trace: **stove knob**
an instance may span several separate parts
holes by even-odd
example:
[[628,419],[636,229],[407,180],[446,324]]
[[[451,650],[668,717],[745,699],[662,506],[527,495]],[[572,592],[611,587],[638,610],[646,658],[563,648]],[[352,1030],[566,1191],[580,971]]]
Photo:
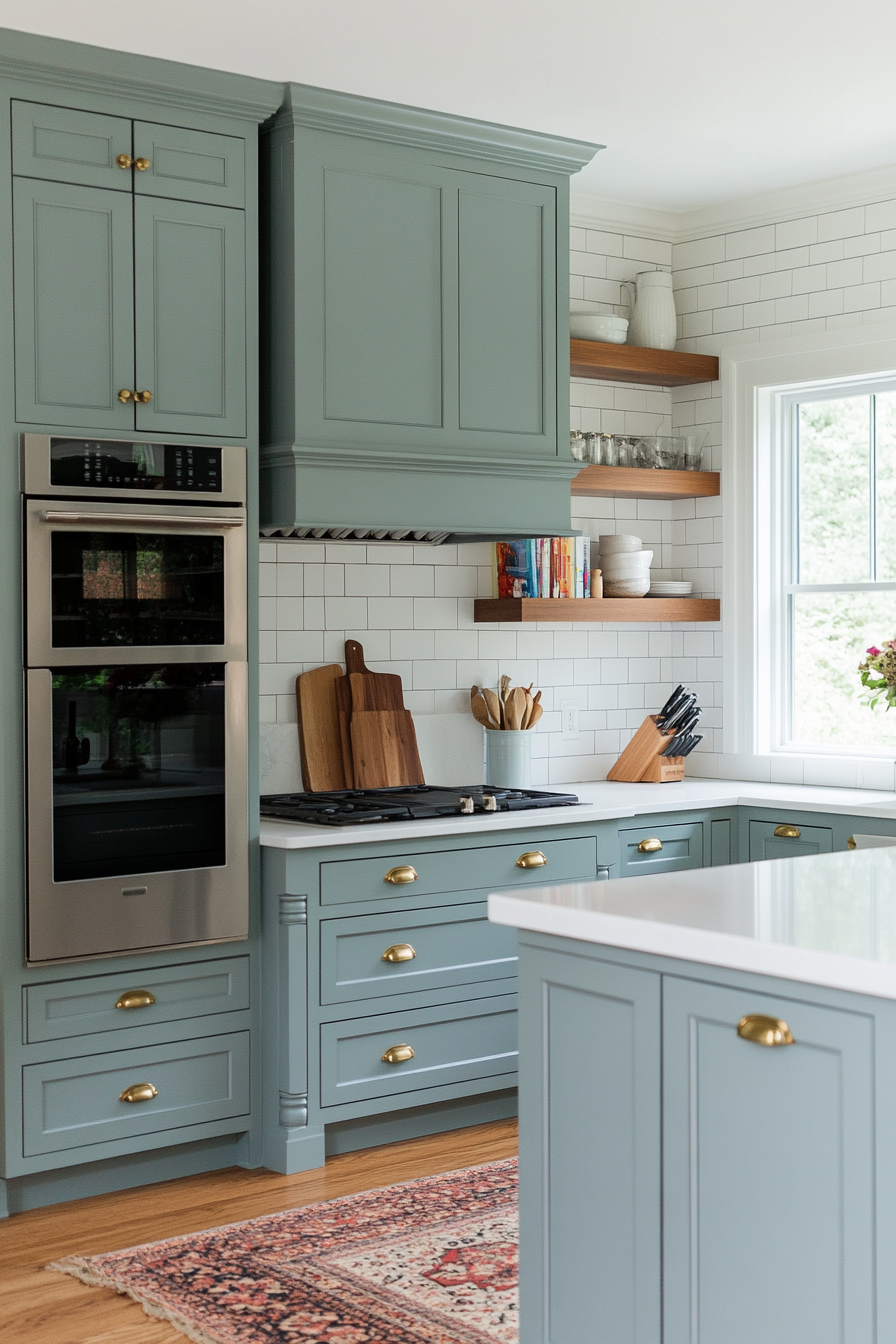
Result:
[[473,814],[475,809],[474,799],[470,796],[461,796],[459,800],[459,807],[460,813],[466,815]]
[[497,811],[497,800],[495,796],[491,794],[483,794],[483,807],[486,812],[493,812]]

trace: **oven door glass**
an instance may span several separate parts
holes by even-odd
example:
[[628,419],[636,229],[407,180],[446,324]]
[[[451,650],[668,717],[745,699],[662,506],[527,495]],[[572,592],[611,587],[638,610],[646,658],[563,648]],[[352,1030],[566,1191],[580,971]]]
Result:
[[132,874],[216,867],[226,863],[225,790],[225,665],[183,663],[168,665],[99,666],[52,669],[52,733],[53,881],[58,883]]
[[224,595],[224,537],[220,535],[55,530],[51,537],[51,603],[52,645],[57,649],[148,646],[206,646],[225,644]]

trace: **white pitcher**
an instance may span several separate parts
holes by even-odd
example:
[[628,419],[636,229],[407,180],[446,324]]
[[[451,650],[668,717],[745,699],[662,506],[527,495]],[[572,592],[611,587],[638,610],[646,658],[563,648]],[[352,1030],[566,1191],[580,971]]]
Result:
[[628,298],[631,311],[631,320],[628,333],[628,344],[636,346],[667,350],[675,349],[677,326],[672,284],[673,280],[671,273],[653,270],[639,273],[633,281],[623,282]]

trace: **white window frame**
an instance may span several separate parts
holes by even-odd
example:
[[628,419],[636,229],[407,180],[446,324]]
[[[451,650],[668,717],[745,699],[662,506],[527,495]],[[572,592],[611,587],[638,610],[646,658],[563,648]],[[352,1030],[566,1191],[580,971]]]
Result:
[[791,486],[780,449],[783,417],[795,400],[824,388],[859,394],[888,379],[896,379],[896,323],[890,322],[728,348],[722,354],[723,420],[723,663],[724,703],[723,752],[738,759],[745,777],[786,779],[789,762],[795,782],[863,783],[861,763],[892,762],[894,756],[857,750],[810,751],[802,748],[778,747],[781,707],[769,693],[779,663],[788,653],[782,646],[781,578],[790,560],[782,555],[782,512],[789,507]]

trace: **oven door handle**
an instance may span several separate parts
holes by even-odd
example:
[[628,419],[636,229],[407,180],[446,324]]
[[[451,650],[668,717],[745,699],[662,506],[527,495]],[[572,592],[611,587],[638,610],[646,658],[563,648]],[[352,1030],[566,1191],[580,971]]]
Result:
[[161,525],[193,529],[197,527],[220,528],[235,528],[244,526],[244,520],[239,518],[205,517],[201,516],[132,514],[122,513],[88,513],[53,510],[46,510],[41,513],[42,521],[49,523],[89,524],[95,528],[105,523],[110,523],[146,526]]

